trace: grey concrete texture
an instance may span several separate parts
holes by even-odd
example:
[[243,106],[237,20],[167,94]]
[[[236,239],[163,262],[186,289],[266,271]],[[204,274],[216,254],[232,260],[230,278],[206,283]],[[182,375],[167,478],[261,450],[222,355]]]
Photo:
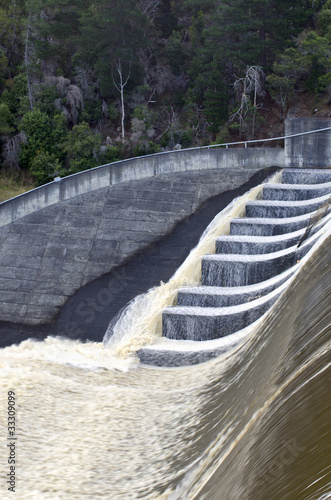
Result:
[[[326,168],[331,167],[331,136],[330,129],[326,131],[290,138],[285,140],[285,163],[286,167],[310,168]],[[305,132],[331,127],[331,119],[309,118],[293,118],[285,120],[285,135],[299,134]]]
[[0,321],[4,321],[29,325],[39,325],[52,321],[69,298],[86,284],[108,273],[136,253],[156,242],[192,213],[206,200],[222,192],[233,189],[243,184],[254,174],[254,170],[236,170],[222,169],[175,173],[157,176],[137,181],[130,181],[67,199],[26,216],[0,228]]
[[303,184],[266,184],[263,188],[262,196],[263,200],[295,201],[306,200],[312,198],[317,198],[331,193],[331,181],[326,183],[309,185]]
[[298,168],[285,168],[282,172],[282,182],[286,184],[319,184],[327,182],[331,182],[331,169],[317,170]]

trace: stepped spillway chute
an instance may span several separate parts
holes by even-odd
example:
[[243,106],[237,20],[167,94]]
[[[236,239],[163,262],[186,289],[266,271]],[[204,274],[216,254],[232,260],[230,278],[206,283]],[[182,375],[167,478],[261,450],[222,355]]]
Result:
[[237,218],[232,220],[230,224],[230,234],[233,235],[262,236],[271,236],[294,232],[303,228],[305,228],[310,225],[311,220],[319,216],[319,210],[314,211],[314,212],[294,217],[289,217],[277,219],[278,218]]
[[306,200],[320,197],[331,193],[331,182],[320,184],[313,184],[309,185],[303,184],[268,184],[264,185],[262,195],[263,200],[295,201]]
[[266,281],[251,285],[234,287],[201,286],[192,288],[188,287],[184,288],[178,290],[177,305],[182,306],[218,307],[226,307],[236,305],[243,303],[250,302],[271,292],[282,284],[292,276],[298,267],[298,263],[296,265],[280,274]]
[[236,306],[224,307],[176,307],[166,308],[163,312],[163,335],[168,338],[180,340],[192,340],[197,341],[210,340],[226,336],[241,330],[261,317],[271,306],[276,300],[280,294],[287,286],[286,282],[268,294],[249,302],[245,302]]
[[283,218],[294,217],[310,213],[323,208],[327,206],[331,196],[329,193],[320,197],[312,199],[295,201],[286,201],[260,200],[248,202],[246,205],[246,217],[261,218]]
[[163,338],[138,352],[141,362],[165,366],[177,366],[205,361],[239,344],[258,322],[272,309],[274,304],[287,289],[318,246],[331,233],[331,170],[289,169],[282,172],[281,179],[284,184],[268,182],[257,191],[255,200],[247,200],[244,212],[241,217],[233,217],[230,222],[229,234],[215,236],[215,253],[204,254],[201,259],[201,285],[179,287],[177,294],[177,304],[164,309],[162,315]]
[[[162,310],[176,301],[177,290],[184,286],[198,286],[201,280],[201,260],[202,256],[214,251],[215,245],[215,238],[220,235],[229,233],[230,221],[235,217],[239,217],[244,214],[246,201],[256,199],[263,188],[260,184],[238,198],[234,199],[230,204],[215,216],[203,233],[196,247],[192,249],[188,256],[169,281],[151,289],[146,293],[137,296],[123,309],[115,320],[110,323],[104,336],[103,343],[114,351],[117,356],[124,357],[136,353],[143,347],[162,337]],[[274,182],[280,178],[282,172],[278,172],[272,176]]]
[[245,286],[267,280],[293,266],[296,261],[301,259],[310,249],[318,238],[323,228],[321,228],[319,232],[307,238],[299,248],[297,244],[290,247],[275,252],[269,253],[247,255],[243,254],[214,254],[204,256],[202,260],[202,284],[208,286],[225,286],[229,287],[236,286]]
[[282,171],[282,182],[285,184],[314,184],[331,183],[331,169],[306,169],[302,168],[298,169],[291,168],[287,168]]

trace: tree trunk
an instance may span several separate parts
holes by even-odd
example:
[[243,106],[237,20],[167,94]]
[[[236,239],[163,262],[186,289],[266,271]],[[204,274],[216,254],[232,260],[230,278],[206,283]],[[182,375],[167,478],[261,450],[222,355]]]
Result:
[[125,131],[124,124],[125,116],[124,99],[124,90],[122,85],[121,87],[121,121],[122,137],[122,141],[124,141],[125,135]]
[[121,60],[116,63],[116,69],[119,76],[119,83],[118,85],[113,77],[113,82],[118,91],[119,91],[121,100],[121,128],[122,142],[124,141],[125,135],[125,129],[124,124],[125,116],[124,95],[124,89],[130,77],[131,69],[131,62],[130,65],[128,75],[125,81],[123,81],[123,73]]

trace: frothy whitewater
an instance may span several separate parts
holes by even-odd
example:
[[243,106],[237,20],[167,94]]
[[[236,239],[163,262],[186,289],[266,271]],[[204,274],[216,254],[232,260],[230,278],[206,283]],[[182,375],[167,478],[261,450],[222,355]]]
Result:
[[[330,369],[330,229],[324,235],[303,260],[289,287],[266,315],[249,327],[240,345],[219,357],[203,364],[178,368],[147,367],[139,364],[134,352],[160,334],[158,310],[170,303],[177,287],[199,283],[198,265],[200,256],[209,251],[216,235],[227,230],[229,219],[240,214],[247,199],[258,194],[251,191],[246,197],[235,202],[209,227],[202,240],[170,282],[144,296],[140,305],[131,305],[136,313],[134,318],[127,312],[123,315],[122,334],[115,328],[114,339],[107,347],[100,343],[82,343],[62,338],[48,338],[42,342],[29,341],[0,350],[1,390],[1,468],[0,498],[55,500],[61,499],[213,499],[217,500],[312,499],[330,499],[331,484],[330,455],[331,432]],[[7,395],[9,390],[15,391],[17,410],[17,466],[16,493],[8,492],[5,478],[8,471],[7,424]]]

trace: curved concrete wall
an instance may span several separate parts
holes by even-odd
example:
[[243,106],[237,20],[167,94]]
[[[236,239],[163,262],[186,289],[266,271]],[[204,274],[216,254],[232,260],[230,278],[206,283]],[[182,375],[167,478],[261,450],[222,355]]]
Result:
[[0,204],[0,227],[4,226],[41,209],[99,189],[125,182],[138,180],[162,174],[200,170],[225,169],[261,169],[272,166],[284,167],[285,161],[284,149],[279,148],[255,148],[249,149],[241,148],[229,149],[209,148],[200,150],[192,149],[163,153],[125,160],[102,166],[63,178],[58,182],[52,182]]
[[[164,174],[101,188],[54,204],[30,214],[0,228],[0,332],[26,332],[34,334],[38,324],[44,331],[74,336],[83,335],[88,339],[92,335],[101,340],[111,318],[134,296],[162,281],[167,281],[181,262],[182,254],[187,242],[196,231],[198,237],[217,212],[234,198],[264,180],[275,169],[212,169]],[[209,199],[213,213],[209,215],[208,201],[206,208],[205,223],[196,228],[183,224],[184,233],[162,247],[156,245],[189,217]],[[144,260],[144,264],[138,264],[139,254],[155,246],[156,253]],[[128,268],[125,263],[135,255],[136,266]],[[151,268],[155,264],[154,282],[151,282]],[[136,284],[131,278],[137,274],[139,278]],[[51,322],[46,329],[41,326]],[[187,253],[193,247],[189,243]]]

